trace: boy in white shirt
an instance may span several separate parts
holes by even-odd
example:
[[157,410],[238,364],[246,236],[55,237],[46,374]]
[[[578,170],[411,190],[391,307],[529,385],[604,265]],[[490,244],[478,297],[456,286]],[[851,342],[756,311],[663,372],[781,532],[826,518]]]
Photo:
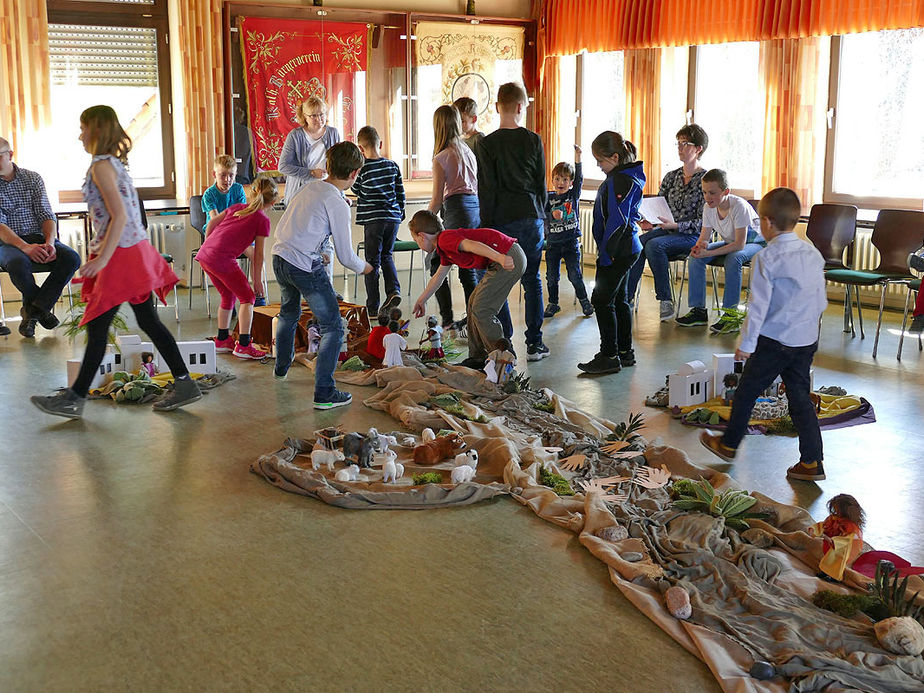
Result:
[[[726,173],[720,169],[713,169],[703,174],[702,183],[705,201],[701,233],[690,253],[688,299],[690,310],[687,314],[676,319],[677,324],[687,327],[708,324],[708,313],[706,309],[706,264],[724,264],[724,277],[723,314],[717,322],[710,326],[711,331],[717,333],[730,333],[739,331],[739,321],[735,319],[740,296],[742,266],[764,247],[757,214],[746,200],[730,193]],[[719,241],[710,243],[709,238],[714,230],[720,237]]]
[[800,201],[793,191],[786,188],[777,188],[763,197],[759,204],[760,226],[768,245],[753,260],[750,304],[740,343],[735,355],[737,360],[747,360],[740,382],[735,392],[728,425],[723,435],[704,431],[700,438],[703,445],[725,461],[732,461],[747,430],[748,422],[757,398],[778,376],[782,377],[789,403],[789,412],[799,436],[800,461],[787,470],[789,479],[815,481],[824,480],[822,440],[815,407],[810,395],[810,370],[818,339],[819,319],[827,304],[823,257],[812,245],[799,238],[793,231],[801,212]]
[[343,332],[337,297],[325,267],[331,259],[324,252],[328,240],[332,235],[337,256],[344,266],[358,273],[367,274],[372,271],[371,265],[357,256],[351,247],[350,228],[350,210],[342,192],[352,186],[365,160],[359,148],[351,142],[340,142],[327,151],[327,179],[305,187],[290,201],[276,231],[272,252],[274,270],[281,293],[281,306],[276,332],[276,358],[274,378],[284,380],[293,359],[295,333],[301,313],[301,298],[306,299],[322,333],[315,368],[314,409],[326,409],[347,405],[351,402],[351,395],[336,389],[333,377]]

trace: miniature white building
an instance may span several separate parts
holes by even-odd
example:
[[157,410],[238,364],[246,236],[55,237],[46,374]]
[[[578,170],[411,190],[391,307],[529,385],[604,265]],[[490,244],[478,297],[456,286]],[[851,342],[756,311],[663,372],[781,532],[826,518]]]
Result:
[[[177,342],[180,353],[190,372],[205,374],[213,374],[217,372],[217,361],[214,341],[208,340],[198,341]],[[156,358],[161,362],[162,358],[158,355]]]
[[[113,372],[123,370],[121,366],[121,354],[112,352],[107,350],[99,367],[90,384],[90,389],[97,389],[109,383],[112,379]],[[68,386],[72,386],[79,373],[83,359],[69,359],[67,362],[67,374]]]
[[139,335],[121,335],[116,337],[116,346],[121,355],[122,363],[122,367],[118,370],[123,370],[129,373],[138,373],[142,367],[141,354],[144,352],[149,352],[154,354],[154,362],[157,367],[158,371],[163,370],[164,366],[160,355],[154,348],[152,343],[142,341]]
[[713,371],[709,369],[700,361],[691,361],[680,366],[677,373],[669,375],[668,380],[669,393],[668,406],[672,407],[676,406],[681,407],[704,403],[713,396]]
[[734,353],[728,353],[724,354],[713,354],[712,364],[714,375],[714,380],[713,393],[722,394],[725,388],[724,381],[725,376],[730,373],[734,373],[740,375],[743,371],[744,361],[736,361]]

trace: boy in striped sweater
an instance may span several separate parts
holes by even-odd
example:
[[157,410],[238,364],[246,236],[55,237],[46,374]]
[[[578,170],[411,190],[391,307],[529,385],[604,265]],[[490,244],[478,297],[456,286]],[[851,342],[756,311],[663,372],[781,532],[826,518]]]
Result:
[[393,249],[399,225],[405,217],[405,195],[401,171],[395,162],[381,156],[382,141],[374,127],[365,125],[357,134],[357,143],[364,156],[364,165],[351,188],[357,197],[356,223],[364,228],[364,258],[374,269],[364,277],[367,296],[366,303],[368,315],[375,315],[380,311],[379,271],[380,267],[384,281],[386,298],[381,310],[389,310],[400,305],[400,286],[393,258]]

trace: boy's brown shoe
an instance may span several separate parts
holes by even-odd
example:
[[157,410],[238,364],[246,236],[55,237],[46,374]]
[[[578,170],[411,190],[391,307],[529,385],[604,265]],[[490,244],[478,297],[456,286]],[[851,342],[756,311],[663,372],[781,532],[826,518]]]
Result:
[[791,479],[807,481],[820,481],[826,478],[823,467],[822,462],[805,462],[801,461],[787,470],[787,477]]
[[702,445],[722,459],[728,462],[732,462],[737,454],[737,449],[726,446],[722,442],[722,433],[714,433],[707,430],[701,433],[700,438]]

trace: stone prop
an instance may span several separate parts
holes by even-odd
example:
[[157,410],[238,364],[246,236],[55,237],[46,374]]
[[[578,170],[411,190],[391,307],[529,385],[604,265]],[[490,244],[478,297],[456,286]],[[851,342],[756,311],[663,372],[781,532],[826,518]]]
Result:
[[924,627],[914,618],[907,616],[887,618],[874,624],[874,629],[877,639],[882,647],[895,654],[916,656],[924,652]]
[[336,481],[343,482],[354,482],[358,480],[359,468],[356,464],[351,464],[346,468],[337,471],[334,477]]
[[436,436],[432,429],[426,427],[421,433],[421,441],[425,443],[435,440]]
[[404,447],[412,447],[416,445],[417,441],[413,436],[405,436],[400,440],[400,445]]
[[327,465],[328,471],[332,473],[335,462],[340,462],[345,461],[344,454],[338,450],[316,449],[311,452],[311,461],[313,470],[317,471],[321,465]]
[[684,620],[689,619],[692,615],[692,607],[688,592],[682,587],[676,585],[667,589],[664,595],[666,607],[671,615],[678,619]]
[[758,660],[751,667],[749,673],[751,677],[760,680],[769,680],[775,677],[776,675],[775,667],[770,663],[766,661]]
[[644,559],[644,555],[640,552],[631,551],[623,553],[620,557],[625,561],[634,563],[642,561]]
[[343,439],[343,453],[346,458],[354,461],[362,468],[370,468],[373,453],[379,451],[379,441],[377,435],[373,437],[354,432],[346,434]]
[[594,533],[595,536],[606,541],[613,542],[619,541],[628,538],[628,532],[626,528],[619,525],[613,525],[598,529]]
[[460,435],[456,433],[452,433],[421,444],[415,447],[414,452],[414,463],[418,465],[433,466],[464,449],[466,444]]

